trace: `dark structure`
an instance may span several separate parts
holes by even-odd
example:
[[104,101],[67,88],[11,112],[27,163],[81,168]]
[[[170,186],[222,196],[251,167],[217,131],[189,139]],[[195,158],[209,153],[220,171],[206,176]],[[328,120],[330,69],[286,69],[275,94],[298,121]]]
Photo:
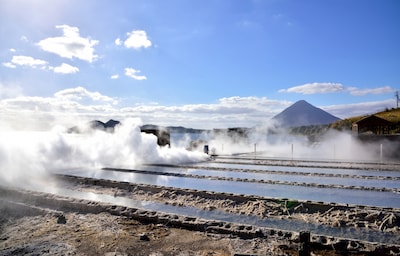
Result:
[[393,123],[387,120],[381,118],[374,115],[370,115],[370,116],[364,118],[352,124],[352,129],[353,133],[358,134],[368,134],[385,135],[390,134],[391,129],[395,126]]
[[101,130],[109,132],[114,132],[115,127],[121,124],[120,122],[112,119],[111,119],[105,123],[102,122],[98,120],[96,120],[89,122],[89,126],[93,129]]
[[[114,132],[114,130],[116,129],[114,128],[122,124],[120,122],[112,119],[111,119],[105,123],[101,121],[97,120],[93,120],[87,123],[87,128],[89,128],[93,130],[99,130],[112,133]],[[87,130],[85,128],[77,126],[72,126],[74,127],[70,127],[67,131],[69,133],[83,133]]]
[[216,135],[226,135],[231,138],[236,142],[243,139],[247,139],[248,138],[248,134],[250,130],[249,128],[235,127],[237,128],[219,129],[213,129],[213,134]]
[[[145,125],[141,127],[140,126],[141,133],[142,132],[155,135],[157,138],[157,144],[160,146],[167,146],[167,144],[170,148],[170,134],[169,130],[163,127],[151,125]],[[115,127],[121,125],[121,122],[111,119],[105,123],[101,121],[97,120],[89,121],[88,126],[93,130],[99,130],[112,133],[115,131]],[[69,134],[70,133],[79,133],[83,132],[77,127],[79,126],[75,126],[68,129]]]
[[166,146],[170,147],[170,133],[167,129],[159,128],[161,127],[155,128],[151,128],[141,127],[141,132],[142,132],[155,135],[157,138],[157,144],[160,146]]
[[394,123],[374,115],[371,115],[360,120],[352,124],[352,131],[359,141],[366,144],[375,145],[376,155],[381,155],[381,160],[393,160],[398,161],[400,158],[400,134],[396,133],[398,125]]
[[189,146],[188,146],[187,150],[193,151],[196,150],[200,150],[202,146],[203,148],[203,152],[204,150],[204,145],[207,145],[208,141],[204,140],[200,140],[202,139],[199,140],[195,140],[191,141]]

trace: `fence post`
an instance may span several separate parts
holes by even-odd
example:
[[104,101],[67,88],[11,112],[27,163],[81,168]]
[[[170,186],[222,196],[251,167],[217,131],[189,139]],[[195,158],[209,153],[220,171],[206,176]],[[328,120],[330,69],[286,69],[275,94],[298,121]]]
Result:
[[310,256],[311,251],[310,240],[310,232],[306,231],[301,231],[299,235],[300,243],[300,245],[298,253],[299,256]]
[[293,157],[294,153],[294,146],[292,142],[291,147],[291,159],[293,162],[294,155]]

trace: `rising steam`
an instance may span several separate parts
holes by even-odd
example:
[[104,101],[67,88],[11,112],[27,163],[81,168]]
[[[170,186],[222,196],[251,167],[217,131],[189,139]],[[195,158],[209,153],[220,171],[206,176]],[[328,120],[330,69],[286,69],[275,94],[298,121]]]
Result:
[[371,143],[362,142],[355,136],[349,132],[343,132],[335,130],[329,130],[316,141],[310,141],[307,136],[292,134],[289,129],[282,128],[278,123],[270,122],[249,130],[245,136],[233,133],[218,133],[211,137],[208,142],[210,148],[217,154],[229,154],[227,155],[241,154],[254,155],[266,157],[277,158],[318,160],[327,161],[359,161],[363,162],[378,161],[382,160],[380,150],[383,146],[384,151],[383,159],[388,159],[392,151],[396,150],[395,145],[391,142],[382,140],[382,141]]
[[[276,158],[285,158],[340,161],[344,160],[367,161],[380,161],[379,147],[383,144],[371,143],[362,143],[349,133],[330,131],[316,143],[311,144],[305,136],[295,136],[282,129],[271,132],[273,125],[261,126],[252,130],[245,136],[240,136],[224,133],[215,134],[207,133],[197,137],[201,142],[197,150],[189,151],[185,149],[193,138],[186,134],[175,140],[170,148],[157,146],[157,138],[153,135],[140,132],[140,120],[124,120],[121,125],[116,127],[114,133],[94,130],[88,133],[75,134],[65,133],[66,128],[56,127],[50,131],[40,132],[14,131],[0,132],[0,184],[22,185],[39,183],[50,173],[59,170],[67,170],[71,168],[91,168],[112,167],[133,168],[138,165],[147,163],[170,164],[177,164],[204,161],[209,157],[203,153],[202,147],[207,143],[211,152],[219,155],[246,154]],[[384,146],[386,151],[392,146],[387,142]]]
[[171,148],[158,146],[156,137],[150,134],[140,133],[140,120],[125,120],[121,126],[116,127],[114,134],[102,131],[92,131],[91,133],[71,134],[66,133],[64,128],[58,127],[46,132],[35,132],[17,131],[0,133],[0,183],[18,185],[39,182],[50,173],[58,170],[79,167],[93,167],[100,168],[105,166],[122,167],[127,167],[131,168],[137,165],[147,163],[167,163],[174,164],[203,161],[207,159],[207,155],[200,152],[191,152],[184,149],[175,147]]

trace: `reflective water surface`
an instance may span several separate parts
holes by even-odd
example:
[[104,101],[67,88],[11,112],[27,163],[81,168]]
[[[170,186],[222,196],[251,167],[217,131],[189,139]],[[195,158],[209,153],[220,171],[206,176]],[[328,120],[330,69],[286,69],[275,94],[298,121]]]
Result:
[[[175,177],[153,174],[144,174],[114,171],[107,171],[99,169],[95,170],[75,169],[73,170],[64,171],[61,173],[83,177],[87,177],[146,184],[180,188],[212,191],[230,193],[262,196],[266,197],[287,198],[297,200],[306,200],[364,205],[400,208],[400,194],[392,192],[383,192],[363,190],[341,189],[300,186],[281,185],[246,182],[238,182],[222,180],[201,179],[182,177]],[[364,186],[373,185],[379,186],[380,181],[388,187],[400,188],[400,181],[360,180],[359,183]],[[306,178],[301,176],[277,175],[271,178],[279,179],[284,177],[296,181]],[[308,182],[314,181],[319,184],[325,182],[329,182],[328,178],[311,177]],[[339,180],[331,179],[332,183],[351,184],[353,179],[344,179]],[[170,168],[166,167],[157,169],[167,172],[171,172]],[[227,176],[230,172],[220,172],[221,176]],[[172,169],[172,173],[178,171]],[[267,179],[266,176],[262,179]]]
[[[57,173],[86,177],[160,186],[220,192],[297,200],[304,200],[384,207],[400,208],[400,194],[393,192],[383,192],[367,190],[345,189],[340,189],[312,186],[281,185],[252,182],[244,182],[221,180],[216,180],[216,177],[295,182],[299,183],[330,184],[367,187],[390,188],[400,191],[400,181],[389,177],[400,177],[400,171],[388,171],[336,168],[322,168],[283,166],[268,166],[248,164],[226,164],[211,162],[207,162],[184,168],[160,166],[141,166],[123,172],[115,170],[91,169],[82,168],[59,171]],[[400,240],[400,236],[389,233],[372,231],[360,228],[335,228],[323,225],[319,225],[293,220],[283,220],[271,218],[264,219],[254,216],[248,216],[216,211],[207,211],[189,207],[180,207],[151,202],[131,200],[127,198],[66,190],[61,190],[56,193],[73,197],[99,201],[143,209],[190,216],[219,221],[225,221],[293,231],[308,230],[313,233],[323,235],[364,240],[373,242],[396,243]],[[362,175],[349,177],[327,177],[310,175],[306,173],[323,173],[327,174]],[[179,174],[202,175],[202,178],[182,177],[163,175],[163,173],[172,174]],[[286,173],[263,173],[262,170],[284,171]],[[147,173],[135,173],[133,169],[151,171]],[[243,172],[239,169],[255,170],[250,172]],[[379,176],[386,176],[390,179],[379,179]],[[361,176],[372,176],[367,179]],[[290,172],[297,172],[291,176]]]
[[213,167],[222,168],[242,169],[263,170],[271,170],[293,172],[321,173],[332,174],[345,174],[354,175],[377,176],[385,176],[400,177],[400,171],[376,170],[372,170],[344,168],[331,168],[309,167],[282,166],[265,165],[243,164],[234,164],[224,163],[210,162],[208,163],[197,164],[197,165]]
[[[242,224],[252,225],[290,231],[297,231],[307,230],[314,234],[339,237],[350,239],[358,239],[372,242],[389,243],[395,244],[399,241],[400,237],[389,233],[373,231],[366,229],[342,227],[343,228],[336,228],[323,225],[318,225],[295,220],[291,220],[270,218],[263,219],[256,216],[241,215],[218,211],[208,211],[190,207],[181,207],[146,201],[142,201],[102,194],[98,194],[91,192],[84,192],[60,188],[56,191],[51,191],[52,193],[73,198],[89,200],[129,207],[146,210],[163,212],[171,214],[176,214],[196,217],[207,220],[213,220],[231,222]],[[43,188],[42,192],[50,192]]]
[[383,188],[399,188],[400,181],[398,180],[365,179],[357,178],[346,178],[332,177],[300,175],[280,174],[276,174],[251,172],[229,171],[221,171],[202,169],[189,168],[187,169],[158,167],[151,166],[140,167],[145,170],[173,173],[183,173],[195,175],[200,175],[218,177],[238,178],[247,179],[263,180],[282,181],[288,182],[309,183],[315,183],[327,185],[334,185],[359,186]]

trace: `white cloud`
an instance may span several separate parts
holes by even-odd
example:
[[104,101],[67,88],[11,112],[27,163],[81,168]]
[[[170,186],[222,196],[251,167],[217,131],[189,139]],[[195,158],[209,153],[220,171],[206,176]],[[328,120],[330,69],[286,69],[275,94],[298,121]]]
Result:
[[47,64],[48,64],[47,61],[46,61],[39,59],[34,59],[33,57],[27,56],[23,56],[19,55],[21,56],[13,56],[11,62],[3,63],[3,66],[11,68],[16,68],[16,66],[28,66],[34,68],[46,68]]
[[114,104],[118,104],[117,100],[111,97],[100,94],[102,93],[96,92],[91,92],[86,89],[82,87],[78,87],[74,88],[70,88],[62,90],[54,94],[55,97],[59,99],[69,100],[76,101],[80,101],[86,99],[88,99],[92,101],[107,102],[111,102]]
[[10,48],[9,51],[14,53],[15,52],[17,51],[13,48]]
[[379,94],[392,93],[396,90],[389,86],[385,86],[383,87],[376,88],[370,89],[361,89],[354,87],[349,87],[348,90],[349,91],[351,95],[359,96],[363,96],[369,94]]
[[122,45],[123,42],[122,41],[120,38],[118,38],[115,40],[115,44],[119,46]]
[[22,36],[21,35],[20,40],[24,42],[28,42],[29,41],[27,37],[26,36]]
[[386,99],[388,100],[378,101],[362,102],[358,103],[338,105],[324,106],[320,108],[336,116],[341,118],[345,118],[364,115],[371,114],[381,111],[385,110],[387,108],[391,108],[395,107],[395,99]]
[[323,94],[328,93],[341,92],[345,90],[345,88],[342,84],[338,83],[320,83],[314,82],[316,83],[309,83],[302,85],[292,87],[287,89],[283,89],[279,90],[279,92],[284,93],[291,93],[310,94]]
[[144,123],[150,123],[162,125],[179,125],[196,128],[217,128],[236,127],[241,126],[246,127],[250,127],[268,120],[283,109],[291,104],[291,102],[272,100],[266,98],[250,97],[239,97],[223,98],[219,100],[214,104],[194,104],[178,106],[166,106],[151,104],[140,104],[129,107],[120,107],[116,99],[97,92],[90,91],[82,87],[64,89],[56,93],[51,97],[18,97],[10,99],[0,100],[0,117],[3,122],[11,122],[19,123],[19,128],[24,129],[25,125],[17,120],[24,120],[24,123],[28,122],[37,123],[34,127],[48,128],[56,124],[66,125],[68,127],[76,124],[77,120],[91,120],[98,119],[106,121],[111,118],[123,120],[126,116],[141,118]]
[[119,77],[119,75],[117,74],[113,75],[109,78],[114,79],[118,79]]
[[138,73],[142,72],[140,70],[136,70],[132,68],[125,68],[125,75],[132,78],[136,80],[146,80],[147,78],[147,77],[142,75],[138,75]]
[[43,40],[37,43],[44,51],[50,52],[69,59],[76,58],[86,61],[91,62],[95,61],[99,57],[93,52],[95,51],[94,46],[100,42],[89,38],[84,38],[79,35],[79,30],[77,27],[73,27],[66,25],[59,25],[55,27],[58,29],[62,29],[64,35],[60,37],[50,37]]
[[111,104],[102,102],[85,101],[81,100],[79,101],[66,98],[54,97],[17,97],[9,99],[0,100],[0,117],[4,126],[0,127],[0,129],[35,130],[48,130],[55,126],[60,126],[70,127],[75,125],[82,120],[87,121],[101,118],[102,116],[106,116],[111,119],[115,110]]
[[62,63],[60,66],[56,67],[48,66],[48,62],[40,59],[34,59],[33,57],[27,56],[13,56],[11,62],[1,63],[6,67],[11,68],[15,68],[18,66],[25,66],[33,68],[39,68],[45,70],[52,70],[56,73],[67,74],[72,74],[80,71],[79,70],[78,68],[65,63]]
[[147,35],[145,31],[141,30],[134,30],[132,31],[127,33],[127,38],[124,42],[119,38],[116,39],[115,42],[116,45],[122,45],[122,41],[126,48],[129,48],[139,49],[142,48],[146,48],[151,47],[152,43],[147,37]]
[[4,65],[2,66],[9,68],[16,68],[16,65],[15,65],[10,62],[6,62],[1,64]]
[[[126,107],[126,101],[121,103],[115,98],[103,94],[99,92],[91,91],[83,87],[69,88],[57,92],[51,97],[21,97],[22,91],[16,90],[10,85],[0,85],[0,96],[4,96],[0,101],[0,118],[3,123],[14,123],[19,125],[8,125],[4,127],[25,129],[28,122],[36,123],[36,127],[43,129],[59,124],[69,127],[77,124],[78,121],[86,121],[97,119],[105,121],[112,119],[122,120],[128,116],[134,118],[140,118],[143,122],[161,125],[170,125],[209,129],[216,128],[239,127],[251,127],[267,122],[274,116],[294,102],[276,100],[263,97],[241,97],[237,96],[218,99],[214,104],[195,104],[166,106],[152,103],[141,103]],[[318,106],[336,116],[343,118],[367,114],[393,107],[395,103],[393,98],[385,101],[367,102],[343,105]]]
[[266,107],[287,106],[290,102],[285,101],[281,101],[269,99],[266,97],[254,97],[256,96],[244,97],[235,96],[231,97],[218,99],[221,104],[221,105],[228,106],[245,106],[253,108]]
[[79,68],[75,67],[65,63],[62,63],[60,66],[52,68],[55,73],[67,74],[71,74],[79,72]]
[[236,96],[232,97],[219,99],[216,104],[193,104],[178,106],[167,106],[143,104],[136,106],[122,108],[120,111],[126,115],[139,115],[144,121],[144,123],[154,123],[162,125],[180,125],[188,127],[201,128],[209,128],[244,127],[250,127],[267,121],[292,103],[287,101],[270,100],[265,97],[241,97]]
[[22,94],[22,87],[21,87],[18,85],[7,85],[0,83],[0,99],[5,98],[11,98],[19,96],[23,95]]
[[310,83],[302,85],[292,87],[287,89],[282,89],[278,91],[281,93],[289,93],[312,94],[323,94],[341,92],[347,92],[355,96],[363,96],[369,94],[380,94],[391,93],[396,90],[389,86],[380,87],[371,89],[367,88],[368,89],[362,89],[355,87],[346,87],[339,83],[318,83]]

